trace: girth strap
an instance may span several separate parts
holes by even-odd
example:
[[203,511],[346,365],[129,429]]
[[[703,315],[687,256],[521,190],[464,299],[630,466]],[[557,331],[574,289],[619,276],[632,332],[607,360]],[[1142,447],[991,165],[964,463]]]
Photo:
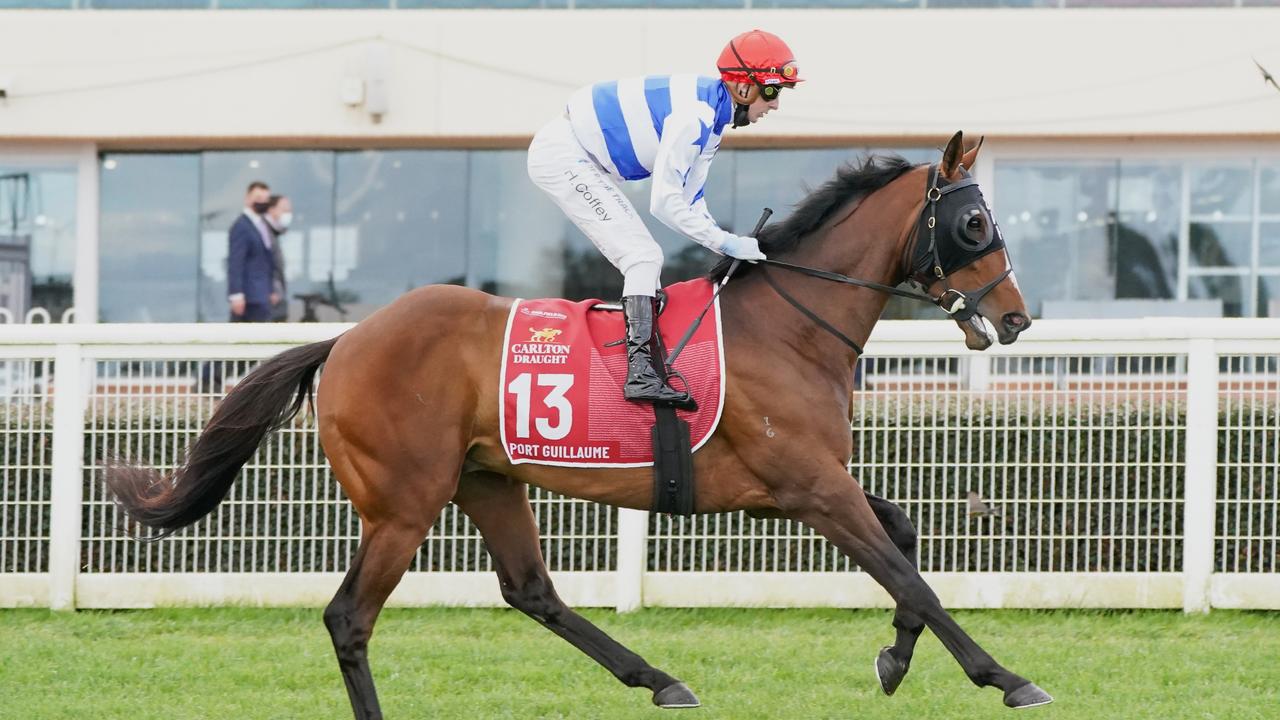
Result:
[[779,286],[769,273],[766,265],[761,270],[763,277],[774,291],[813,322],[848,346],[859,356],[864,354],[863,348],[856,342],[819,316],[810,310]]

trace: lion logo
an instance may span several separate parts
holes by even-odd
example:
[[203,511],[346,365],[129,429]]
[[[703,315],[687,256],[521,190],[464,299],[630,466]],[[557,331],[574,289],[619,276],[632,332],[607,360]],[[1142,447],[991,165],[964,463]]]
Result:
[[548,343],[555,342],[557,337],[564,332],[560,329],[548,328],[539,329],[529,328],[531,335],[530,342],[544,342]]

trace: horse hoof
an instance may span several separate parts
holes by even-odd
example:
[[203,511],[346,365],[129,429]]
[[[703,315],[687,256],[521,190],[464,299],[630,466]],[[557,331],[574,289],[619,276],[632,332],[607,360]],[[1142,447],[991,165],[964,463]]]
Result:
[[1004,704],[1011,708],[1020,709],[1046,705],[1053,702],[1053,698],[1032,682],[1027,684],[1006,693],[1004,699]]
[[700,706],[700,702],[694,693],[682,682],[677,682],[654,693],[653,704],[663,708],[695,708]]
[[892,696],[906,675],[909,666],[899,660],[891,654],[890,647],[886,646],[879,653],[875,662],[875,671],[883,691],[887,696]]

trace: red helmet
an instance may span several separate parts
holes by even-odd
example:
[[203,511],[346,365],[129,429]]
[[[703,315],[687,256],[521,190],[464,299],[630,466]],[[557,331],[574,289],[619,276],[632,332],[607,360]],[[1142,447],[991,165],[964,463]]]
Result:
[[779,85],[790,86],[801,81],[792,51],[780,38],[771,33],[754,28],[731,39],[718,58],[717,66],[723,80],[730,82],[753,82],[758,85]]

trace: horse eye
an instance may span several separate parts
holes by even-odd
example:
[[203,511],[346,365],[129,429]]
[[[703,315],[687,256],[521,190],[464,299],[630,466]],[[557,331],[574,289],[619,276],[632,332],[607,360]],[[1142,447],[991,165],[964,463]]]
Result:
[[969,206],[962,211],[956,221],[955,230],[955,240],[964,247],[975,251],[985,248],[990,242],[992,230],[990,222],[978,206]]

